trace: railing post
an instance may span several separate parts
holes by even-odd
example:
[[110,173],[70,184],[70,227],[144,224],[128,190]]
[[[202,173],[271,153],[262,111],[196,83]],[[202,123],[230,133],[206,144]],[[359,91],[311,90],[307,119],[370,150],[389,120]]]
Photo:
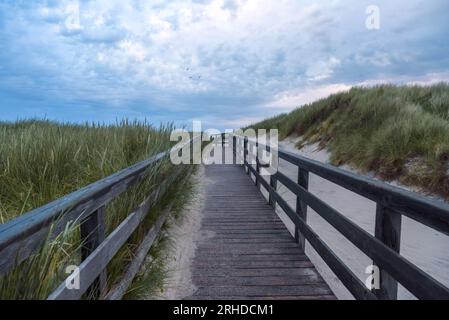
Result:
[[[309,178],[309,172],[303,169],[298,166],[298,175],[297,180],[298,184],[304,188],[304,189],[308,190]],[[306,222],[307,220],[307,204],[302,201],[301,200],[299,196],[297,196],[296,207],[296,212],[299,216],[301,218]],[[302,234],[301,235],[297,226],[295,226],[295,239],[298,244],[299,244],[301,249],[305,251],[305,238]]]
[[233,150],[233,164],[237,164],[237,140],[235,135],[233,135],[232,138],[233,148],[232,146]]
[[[260,168],[259,155],[258,150],[259,152],[257,137],[256,139],[256,145],[255,143],[256,149],[256,170],[257,174],[260,174]],[[255,184],[259,189],[260,187],[260,183],[259,179],[257,175],[255,175]]]
[[[402,215],[379,203],[377,203],[376,210],[375,233],[375,237],[384,243],[388,247],[399,253],[400,251],[401,227]],[[373,291],[380,299],[389,300],[397,300],[398,285],[397,281],[384,270],[380,268],[379,280],[380,288],[374,288]]]
[[[271,174],[270,177],[270,186],[274,189],[275,193],[277,189],[277,180],[275,176],[275,174]],[[268,201],[271,206],[275,209],[276,209],[276,202],[270,191],[269,195],[269,199]]]
[[[105,239],[105,223],[104,219],[105,211],[105,207],[102,206],[80,223],[80,233],[82,245],[81,250],[81,258],[83,262]],[[96,279],[85,294],[89,297],[97,298],[104,294],[106,289],[107,277],[106,269],[101,272],[100,276]]]
[[225,133],[221,133],[221,146],[222,144],[221,153],[222,157],[221,158],[222,160],[222,164],[226,164],[226,160],[225,147]]
[[246,135],[244,138],[244,168],[248,175],[250,172],[249,168],[247,168],[248,164],[247,165],[248,149],[248,138]]

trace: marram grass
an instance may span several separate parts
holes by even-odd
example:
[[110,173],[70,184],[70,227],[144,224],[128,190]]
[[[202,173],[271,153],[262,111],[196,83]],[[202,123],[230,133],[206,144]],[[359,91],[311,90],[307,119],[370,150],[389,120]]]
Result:
[[[91,124],[78,125],[57,123],[49,121],[30,120],[11,123],[0,123],[0,223],[4,223],[22,214],[67,194],[167,149],[173,144],[168,140],[173,127],[169,125],[156,128],[145,122],[123,120],[113,125]],[[0,277],[0,299],[45,299],[67,276],[64,271],[67,265],[79,264],[80,252],[79,224],[67,225],[65,230],[55,238],[48,238],[41,249],[5,275]],[[107,235],[116,228],[133,209],[137,207],[162,180],[173,172],[174,167],[166,160],[149,169],[143,182],[133,187],[106,206],[106,223]],[[123,271],[134,256],[134,252],[162,208],[152,210],[149,216],[117,254],[107,267],[109,288],[120,279]],[[168,195],[163,202],[174,201],[176,196]]]
[[326,98],[298,108],[287,114],[280,115],[255,124],[251,128],[278,128],[281,139],[291,135],[302,136],[303,140],[298,144],[299,148],[305,143],[319,143],[331,152],[331,162],[336,165],[347,163],[363,171],[371,171],[387,180],[396,179],[407,185],[416,186],[427,192],[436,193],[449,200],[449,84],[442,83],[430,86],[403,86],[385,85],[368,88],[356,87],[346,92],[332,95]]

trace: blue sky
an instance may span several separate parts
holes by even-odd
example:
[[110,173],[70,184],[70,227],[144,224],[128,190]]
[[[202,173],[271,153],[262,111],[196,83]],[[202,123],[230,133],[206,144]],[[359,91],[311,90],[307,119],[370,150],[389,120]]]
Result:
[[[222,129],[238,127],[283,112],[354,85],[369,85],[386,82],[426,84],[449,79],[449,4],[447,0],[370,1],[352,0],[342,1],[270,0],[169,0],[162,1],[112,0],[8,1],[0,0],[0,120],[14,120],[18,118],[39,117],[64,121],[99,121],[110,122],[123,117],[146,119],[154,123],[174,121],[178,124],[188,124],[194,119],[203,121],[204,126]],[[366,29],[368,5],[377,5],[380,11],[380,29]]]

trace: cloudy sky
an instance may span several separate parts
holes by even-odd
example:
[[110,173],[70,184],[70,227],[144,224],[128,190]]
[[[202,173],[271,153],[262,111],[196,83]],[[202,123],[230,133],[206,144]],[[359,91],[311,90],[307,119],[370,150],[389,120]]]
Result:
[[[309,1],[305,0],[100,0],[18,1],[0,0],[0,120],[14,120],[18,118],[39,117],[67,121],[99,121],[110,122],[123,117],[146,119],[154,123],[173,121],[179,124],[187,124],[194,119],[202,120],[206,127],[233,128],[286,111],[334,92],[345,90],[353,85],[370,85],[383,82],[406,83],[427,83],[449,80],[449,0],[364,1],[358,0]],[[380,29],[367,28],[366,23],[372,12],[366,10],[369,5],[377,5],[380,15]]]

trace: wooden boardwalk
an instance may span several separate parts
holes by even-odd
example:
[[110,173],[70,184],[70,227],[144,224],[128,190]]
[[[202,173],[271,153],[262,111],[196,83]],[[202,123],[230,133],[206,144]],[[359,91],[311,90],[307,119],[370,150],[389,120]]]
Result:
[[197,291],[187,299],[336,299],[327,285],[273,210],[267,203],[252,181],[244,172],[242,167],[237,165],[205,165],[205,177],[209,180],[206,196],[201,229],[201,238],[198,242],[192,266],[192,277]]
[[[299,246],[241,166],[237,165],[205,165],[206,195],[202,214],[203,218],[192,263],[192,279],[195,289],[189,299],[335,299],[334,295],[302,250],[304,241],[311,246],[355,299],[397,299],[398,283],[419,299],[449,300],[449,287],[421,269],[400,254],[403,216],[444,235],[449,235],[449,205],[390,185],[251,140],[246,136],[223,134],[215,137],[218,151],[232,146],[232,153],[226,152],[227,164],[229,154],[238,157],[272,199],[293,223]],[[0,276],[8,273],[39,250],[48,236],[54,237],[68,225],[79,224],[81,242],[85,244],[80,251],[79,278],[80,288],[74,291],[65,284],[74,281],[71,274],[49,295],[48,299],[81,299],[85,293],[97,299],[121,299],[138,273],[169,214],[169,205],[158,217],[136,249],[135,256],[115,285],[109,289],[107,283],[107,268],[109,263],[143,222],[152,208],[160,202],[175,183],[181,189],[192,171],[190,166],[179,166],[155,186],[141,204],[134,208],[112,232],[106,232],[106,206],[131,187],[136,186],[148,175],[149,169],[159,165],[183,146],[164,151],[0,225]],[[369,233],[316,195],[308,190],[310,172],[376,203],[374,235]],[[372,260],[379,269],[379,288],[370,288],[356,274],[362,270],[352,270],[319,236],[319,231],[307,222],[307,208],[312,209],[346,239]],[[298,173],[295,180],[278,170],[266,181],[259,171],[266,164],[255,150],[266,151],[275,159],[285,161],[296,167]],[[282,196],[278,183],[296,196],[296,204],[292,207]],[[187,142],[192,149],[200,136]]]

